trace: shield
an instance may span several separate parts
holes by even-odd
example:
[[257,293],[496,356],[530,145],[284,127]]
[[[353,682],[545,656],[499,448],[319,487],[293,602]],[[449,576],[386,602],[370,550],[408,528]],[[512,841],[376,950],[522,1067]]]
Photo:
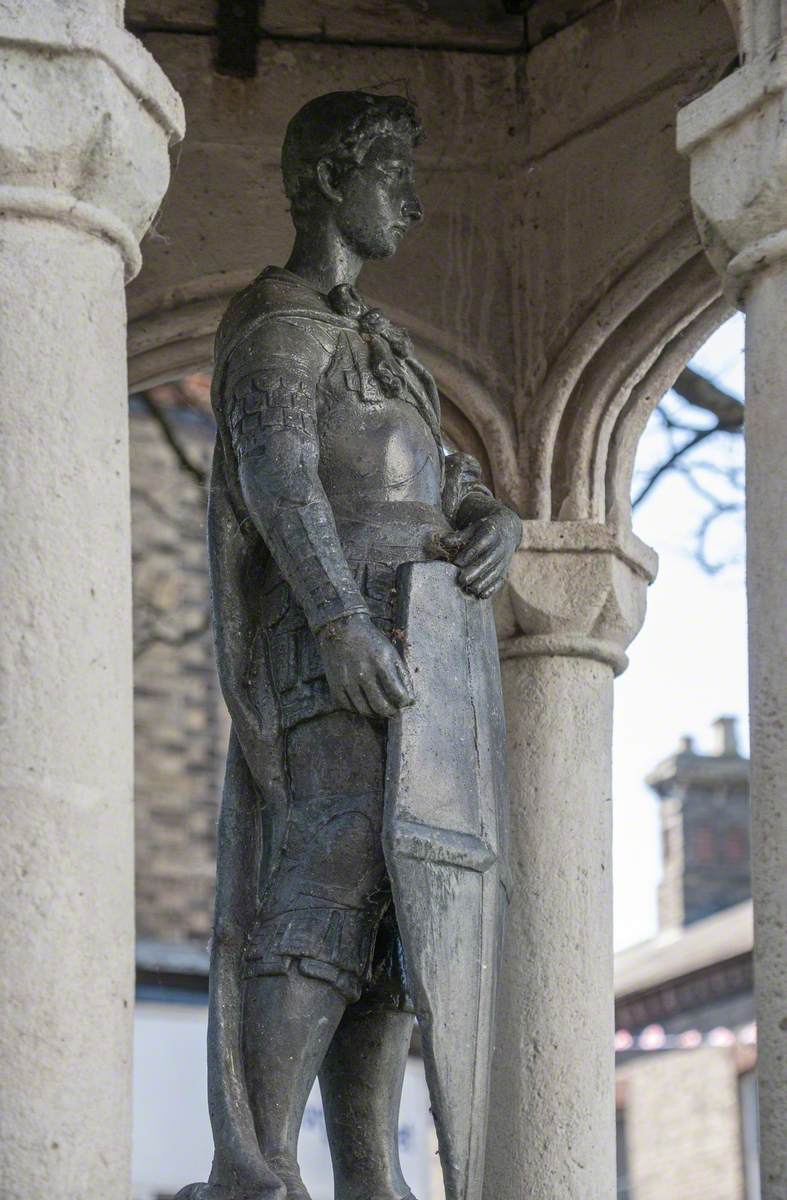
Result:
[[390,721],[383,841],[407,968],[408,984],[419,1022],[426,1073],[438,1137],[447,1200],[476,1200],[481,1195],[497,977],[506,904],[506,815],[505,731],[496,635],[490,602],[471,598],[456,585],[457,568],[446,562],[404,564],[397,584],[400,606],[398,637],[413,680],[417,702]]

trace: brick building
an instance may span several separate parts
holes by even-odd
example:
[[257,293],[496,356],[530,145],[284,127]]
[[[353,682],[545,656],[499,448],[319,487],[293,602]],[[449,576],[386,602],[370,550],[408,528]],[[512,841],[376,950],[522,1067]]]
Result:
[[756,1063],[749,861],[748,762],[738,751],[733,720],[721,717],[715,724],[716,741],[713,754],[697,754],[690,739],[684,739],[675,754],[660,764],[647,779],[659,796],[664,864],[659,893],[660,930],[653,939],[618,954],[615,964],[619,1196],[643,1200],[759,1200],[755,1067]]

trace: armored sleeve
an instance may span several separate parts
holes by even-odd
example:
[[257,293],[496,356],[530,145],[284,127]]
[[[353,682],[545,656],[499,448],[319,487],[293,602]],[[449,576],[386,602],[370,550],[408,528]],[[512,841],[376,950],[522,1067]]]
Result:
[[319,453],[316,407],[317,386],[319,381],[319,356],[305,354],[301,343],[298,356],[273,346],[255,369],[230,388],[227,421],[244,503],[314,632],[347,615],[369,611],[345,558],[330,505],[318,475]]

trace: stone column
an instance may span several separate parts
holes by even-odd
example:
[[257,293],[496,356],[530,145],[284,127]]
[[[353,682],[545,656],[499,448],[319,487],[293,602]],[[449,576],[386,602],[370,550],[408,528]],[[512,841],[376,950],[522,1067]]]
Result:
[[3,548],[0,600],[0,1189],[3,1200],[126,1200],[129,1190],[131,1032],[134,998],[130,562],[124,281],[139,269],[139,241],[162,199],[169,177],[168,143],[182,132],[181,104],[146,50],[121,28],[118,0],[19,0],[0,6],[0,393],[0,542]]
[[708,253],[721,275],[728,295],[746,310],[746,400],[748,580],[751,740],[752,881],[755,934],[755,998],[758,1026],[758,1069],[763,1200],[787,1200],[787,807],[785,803],[787,682],[787,495],[785,468],[787,461],[787,161],[787,49],[777,40],[785,10],[781,3],[756,1],[747,17],[754,51],[743,67],[681,112],[678,127],[678,147],[690,157],[692,197],[698,224]]
[[510,863],[513,876],[493,1073],[485,1194],[488,1200],[606,1200],[615,1196],[614,1021],[611,838],[611,757],[613,677],[626,667],[625,647],[643,623],[647,583],[655,576],[656,555],[630,534],[618,540],[601,524],[578,522],[527,522],[498,613],[509,748],[510,795]]

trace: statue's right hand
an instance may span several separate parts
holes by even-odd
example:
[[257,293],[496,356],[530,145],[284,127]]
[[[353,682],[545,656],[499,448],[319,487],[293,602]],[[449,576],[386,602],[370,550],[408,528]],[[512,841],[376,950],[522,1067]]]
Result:
[[406,665],[389,639],[377,629],[368,614],[356,613],[329,624],[318,633],[318,642],[323,664],[332,695],[339,706],[366,716],[388,718],[415,701],[412,682]]

